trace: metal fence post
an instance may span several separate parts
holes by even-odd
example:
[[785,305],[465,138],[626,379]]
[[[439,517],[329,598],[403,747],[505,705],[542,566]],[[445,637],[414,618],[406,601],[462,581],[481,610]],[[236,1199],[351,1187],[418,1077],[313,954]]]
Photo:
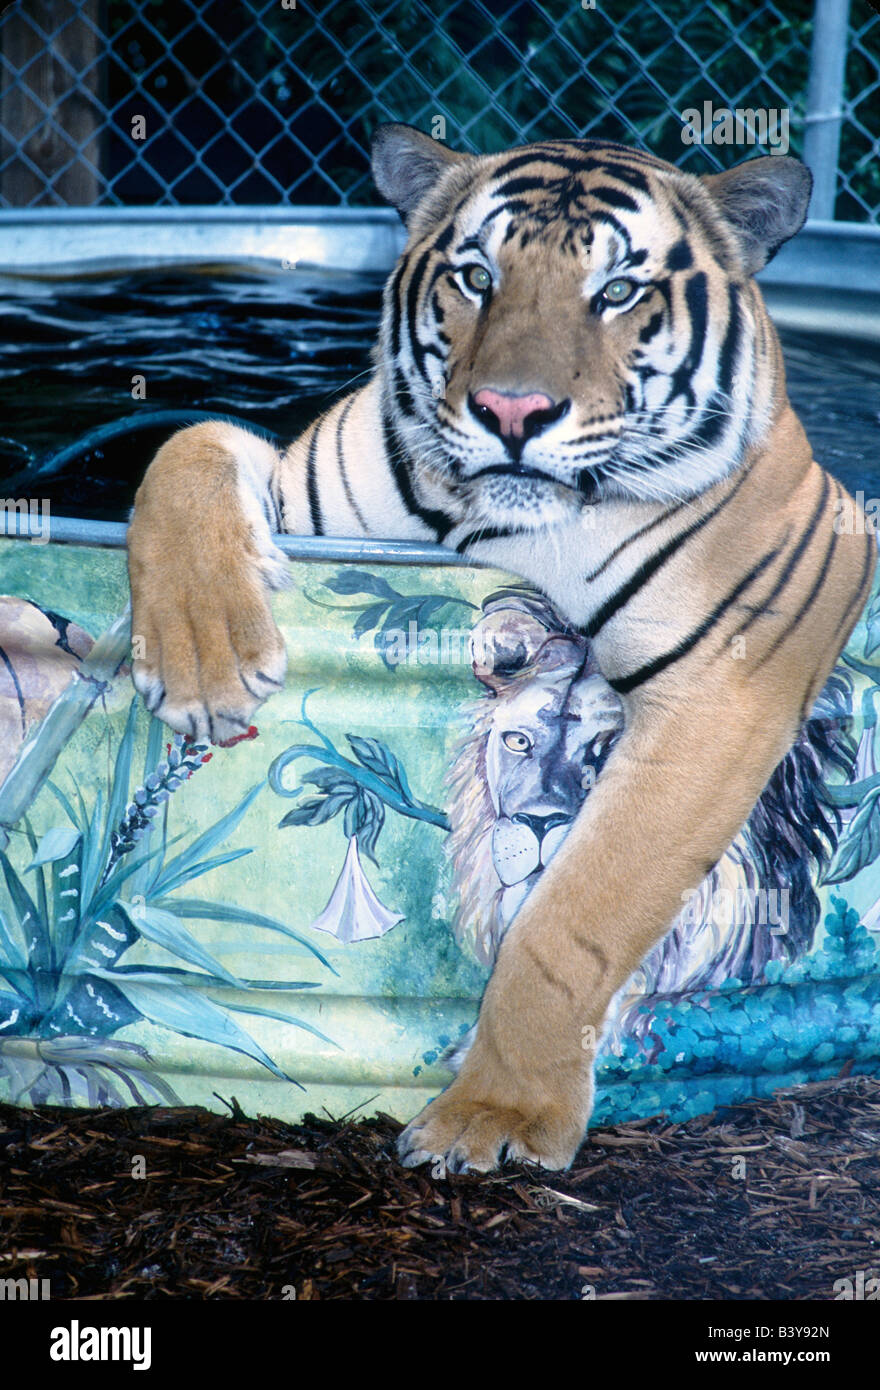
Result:
[[816,219],[833,220],[836,200],[839,147],[843,113],[845,64],[848,36],[849,0],[816,0],[805,123],[804,159],[813,174],[814,184],[809,216]]

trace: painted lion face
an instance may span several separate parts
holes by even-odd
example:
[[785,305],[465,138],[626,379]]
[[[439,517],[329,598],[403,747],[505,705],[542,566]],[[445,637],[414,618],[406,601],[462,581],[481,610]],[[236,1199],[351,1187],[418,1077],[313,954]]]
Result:
[[596,668],[585,639],[565,627],[548,603],[533,591],[513,588],[489,597],[472,635],[473,670],[488,695],[475,707],[473,732],[463,744],[450,777],[451,854],[457,865],[458,890],[463,904],[457,923],[479,958],[491,963],[504,932],[531,887],[554,855],[603,768],[623,726],[622,704]]
[[577,668],[563,667],[518,685],[495,710],[486,745],[487,784],[496,815],[492,836],[492,859],[503,889],[501,911],[505,928],[509,924],[537,875],[557,851],[579,809],[598,777],[623,724],[620,701],[599,673],[582,675]]

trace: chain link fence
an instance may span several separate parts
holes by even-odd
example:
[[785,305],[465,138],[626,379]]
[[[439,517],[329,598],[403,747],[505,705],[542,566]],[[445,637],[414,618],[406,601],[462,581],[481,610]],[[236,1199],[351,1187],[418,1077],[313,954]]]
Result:
[[396,0],[237,0],[18,0],[0,14],[0,206],[8,208],[96,205],[365,205],[377,202],[369,177],[370,132],[383,120],[405,120],[465,149],[491,151],[539,137],[603,136],[640,145],[696,173],[731,164],[756,151],[804,154],[818,176],[812,215],[880,223],[880,17],[865,0],[704,0],[537,0],[508,2]]

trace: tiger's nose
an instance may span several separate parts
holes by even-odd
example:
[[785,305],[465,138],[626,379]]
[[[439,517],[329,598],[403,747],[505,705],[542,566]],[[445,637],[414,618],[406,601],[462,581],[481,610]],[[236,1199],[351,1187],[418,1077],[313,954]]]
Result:
[[469,398],[472,413],[490,431],[504,438],[530,438],[561,417],[569,402],[556,403],[544,393],[536,392],[520,395],[505,393],[489,388],[483,388]]

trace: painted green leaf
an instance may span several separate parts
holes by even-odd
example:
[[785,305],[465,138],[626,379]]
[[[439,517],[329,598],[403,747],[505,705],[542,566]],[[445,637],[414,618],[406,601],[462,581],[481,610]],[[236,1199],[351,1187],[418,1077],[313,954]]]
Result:
[[139,699],[136,694],[130,702],[125,728],[119,742],[112,781],[101,853],[101,864],[106,864],[111,852],[111,834],[118,826],[124,815],[128,801],[128,792],[135,739],[135,725]]
[[235,988],[244,988],[243,982],[230,972],[205,949],[173,913],[148,903],[135,904],[122,900],[117,905],[125,915],[133,929],[145,939],[163,948],[171,954],[198,966]]
[[404,768],[399,759],[379,740],[351,734],[347,734],[347,738],[358,761],[369,770],[388,782],[408,800],[413,799]]
[[367,606],[355,621],[352,631],[353,636],[358,639],[378,624],[386,610],[387,605],[384,601]]
[[27,958],[21,947],[14,937],[10,928],[0,911],[0,964],[5,964],[18,971],[25,970],[27,966]]
[[68,797],[64,793],[55,783],[50,780],[46,784],[62,807],[73,825],[81,832],[84,830],[86,823],[75,812]]
[[179,916],[219,922],[233,922],[261,927],[282,934],[295,941],[316,958],[334,974],[338,973],[318,948],[284,923],[276,919],[257,912],[219,902],[196,899],[169,898],[156,900],[158,906],[167,908]]
[[335,578],[325,581],[325,587],[340,595],[351,595],[359,593],[368,593],[391,600],[399,599],[401,595],[382,578],[364,571],[347,569],[340,572]]
[[321,798],[315,797],[308,799],[286,814],[279,823],[279,828],[286,828],[301,825],[315,826],[325,823],[345,808],[351,798],[352,792],[345,791]]
[[0,852],[0,861],[10,898],[18,920],[18,926],[26,942],[30,943],[29,961],[31,969],[46,980],[51,967],[51,947],[47,923],[42,917],[5,853]]
[[[108,968],[92,967],[88,974],[113,982],[125,976],[137,983],[163,984],[168,977],[180,983],[204,988],[206,984],[223,987],[226,981],[180,967],[162,965],[142,966],[118,964]],[[268,990],[280,992],[316,989],[320,988],[320,982],[252,979],[242,977],[242,983],[247,990],[264,991]]]
[[103,836],[101,827],[104,820],[104,794],[100,785],[96,791],[92,817],[87,822],[87,828],[83,838],[82,889],[82,898],[83,912],[92,900],[98,888],[105,861],[102,856]]
[[[51,933],[51,927],[44,869],[41,864],[34,864],[35,883],[38,909],[41,919],[46,925],[47,932]],[[23,822],[27,839],[32,855],[36,855],[38,850],[38,843],[32,825],[28,816],[23,816]]]
[[200,835],[184,850],[167,864],[151,883],[149,896],[154,897],[170,891],[169,885],[173,882],[180,885],[193,875],[189,871],[199,865],[202,855],[214,849],[235,829],[258,794],[265,785],[262,781],[251,789],[235,808]]
[[866,629],[866,638],[864,652],[866,658],[871,656],[880,646],[880,590],[872,598],[865,615]]
[[241,1005],[230,1003],[229,1008],[236,1013],[267,1017],[299,1028],[308,1032],[319,1039],[340,1050],[344,1050],[340,1045],[312,1025],[298,1018],[279,1011],[257,1006]]
[[823,877],[823,883],[840,883],[851,879],[880,854],[880,786],[876,786],[866,795],[842,836],[833,859]]
[[52,863],[69,855],[81,837],[79,831],[71,827],[56,827],[49,830],[42,836],[35,854],[31,862],[27,867],[26,872],[43,864]]
[[[124,883],[135,876],[138,870],[163,855],[166,847],[161,846],[136,858],[127,855],[103,886],[98,889],[88,906],[88,910],[83,906],[83,918],[92,920],[106,910],[117,897]],[[176,840],[183,838],[181,834]]]
[[163,893],[169,893],[215,868],[234,861],[253,853],[253,848],[243,848],[218,855],[210,859],[190,866],[180,873],[164,880],[162,887]]
[[130,1002],[147,1020],[185,1036],[232,1049],[254,1059],[279,1078],[302,1088],[300,1084],[283,1072],[248,1033],[237,1025],[228,1013],[199,991],[191,987],[181,987],[167,983],[160,985],[139,984],[127,977],[114,975],[114,981]]

